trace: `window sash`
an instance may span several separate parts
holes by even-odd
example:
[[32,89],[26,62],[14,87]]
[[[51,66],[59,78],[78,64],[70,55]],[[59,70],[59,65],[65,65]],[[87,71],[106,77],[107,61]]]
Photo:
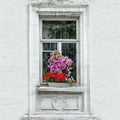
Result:
[[[42,43],[42,47],[44,48],[42,49],[42,55],[45,53],[51,53],[53,50],[58,50],[62,55],[67,56],[73,60],[73,62],[75,62],[76,63],[77,60],[76,52],[77,52],[77,47],[76,46],[77,46],[77,43],[76,42],[73,42],[73,43],[68,43],[68,42],[66,43],[66,42],[62,42],[62,43],[61,42],[54,43],[54,47],[55,47],[55,49],[52,49],[52,46],[50,45],[49,46],[47,50],[45,49],[44,45],[46,44],[47,46],[48,44],[53,44],[48,42],[48,43]],[[73,50],[74,56],[75,56],[76,61],[74,61],[74,57],[73,56],[69,56],[70,54],[68,55],[63,53],[69,53],[68,51],[69,51],[69,49],[71,49],[72,46],[73,48],[76,48]],[[70,44],[72,45],[71,47],[67,47],[67,46],[70,46]],[[63,47],[65,43],[66,45],[65,47]],[[70,51],[71,53],[72,51]],[[44,58],[41,58],[44,59]],[[64,50],[66,50],[64,51]],[[74,51],[74,50],[76,50]],[[55,46],[56,46],[56,47]],[[75,47],[74,47],[75,46]],[[50,56],[50,55],[49,55]],[[43,57],[43,56],[42,56]],[[43,62],[44,62],[44,61]]]
[[[80,66],[79,68],[80,64],[78,63],[80,63],[79,59],[80,61],[79,56],[79,43],[77,42],[67,42],[63,41],[65,42],[57,42],[57,50],[61,52],[62,54],[62,43],[76,43],[76,76],[77,84],[81,83],[80,82],[80,68],[79,70]],[[54,50],[43,50],[43,45],[42,44],[45,43],[54,43],[52,42],[41,42],[41,48],[40,46],[41,49],[40,50],[41,52],[40,53],[41,55],[39,56],[43,57],[43,53],[46,52],[46,53],[50,53]],[[41,58],[40,61],[40,68],[41,72],[40,70],[41,76],[40,74],[41,78],[40,76],[40,82],[43,83],[43,76],[42,78],[43,74],[43,58]]]
[[[72,18],[58,18],[60,19],[56,18],[40,18],[40,22],[39,20],[40,24],[39,28],[40,36],[39,34],[40,44],[40,83],[43,83],[42,77],[43,75],[43,69],[42,71],[43,67],[42,69],[43,65],[42,67],[43,62],[41,58],[42,57],[43,49],[42,43],[58,43],[58,47],[57,45],[59,51],[62,53],[61,50],[62,47],[61,46],[62,43],[76,43],[76,56],[77,62],[76,67],[77,65],[76,70],[76,77],[77,83],[79,86],[81,82],[80,77],[81,79],[80,74],[81,76],[80,71],[80,43],[79,30],[80,32],[79,27],[79,20],[75,18],[75,19],[74,18],[70,19]],[[66,20],[72,20],[70,21],[74,20],[75,21],[76,20],[76,39],[43,39],[42,36],[42,21],[46,21],[46,20],[50,21],[53,20],[53,21],[57,20],[61,21],[60,20],[68,21]]]
[[43,21],[42,22],[42,26],[43,24],[42,29],[42,39],[76,39],[76,20],[70,21],[72,20],[66,20],[62,21],[60,20],[56,20],[52,21],[54,20],[48,20],[50,21],[46,20],[45,20]]
[[[41,29],[39,29],[40,31],[39,30],[40,34],[39,38],[40,36],[40,41],[50,41],[48,42],[53,41],[54,41],[58,42],[56,41],[61,42],[59,41],[63,42],[64,41],[68,42],[72,41],[70,42],[75,41],[79,41],[79,20],[75,18],[76,19],[72,18],[40,18],[40,22],[39,20],[40,24],[39,28]],[[76,39],[43,39],[42,34],[43,30],[42,32],[43,24],[42,25],[43,21],[66,21],[64,20],[69,21],[76,21]]]

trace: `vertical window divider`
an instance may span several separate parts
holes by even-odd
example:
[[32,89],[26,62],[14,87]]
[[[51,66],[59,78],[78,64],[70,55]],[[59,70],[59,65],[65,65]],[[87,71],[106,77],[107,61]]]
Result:
[[[42,53],[43,48],[42,44],[39,44],[40,47],[39,52],[40,54],[39,59],[39,66],[40,64],[39,69],[39,75],[40,73],[39,79],[40,85],[42,82],[42,75],[43,73],[42,68],[42,64],[43,60],[44,59],[40,58],[40,56],[43,56],[43,51]],[[42,21],[43,20],[39,20],[39,32],[40,34],[41,33],[40,35],[39,33],[39,38],[39,42],[42,43],[41,40],[42,40]],[[38,18],[40,19],[40,17]]]
[[41,47],[40,52],[40,56],[42,56],[40,59],[40,72],[39,70],[40,74],[40,81],[39,79],[41,85],[42,81],[42,75],[43,73],[42,68],[43,64],[42,66],[43,60],[43,51],[42,53],[43,47],[41,43],[40,45],[40,49]]
[[60,42],[58,42],[58,50],[62,55],[62,43]]

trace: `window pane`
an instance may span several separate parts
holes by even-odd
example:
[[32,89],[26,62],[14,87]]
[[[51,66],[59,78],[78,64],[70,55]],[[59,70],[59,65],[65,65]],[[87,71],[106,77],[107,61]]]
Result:
[[43,72],[45,72],[49,70],[47,66],[48,64],[48,60],[50,56],[50,54],[53,50],[57,50],[57,43],[44,43],[42,44],[43,46],[43,51],[45,52],[41,53],[44,55],[42,56],[43,62]]
[[43,52],[43,73],[49,70],[47,66],[48,64],[48,60],[50,56],[50,52]]
[[42,35],[43,39],[76,39],[76,21],[43,21],[43,31]]
[[76,61],[77,63],[76,58],[76,43],[62,43],[62,55],[67,56],[73,60],[73,63],[71,72],[71,76],[75,79],[76,79]]
[[43,50],[57,50],[57,43],[43,43]]

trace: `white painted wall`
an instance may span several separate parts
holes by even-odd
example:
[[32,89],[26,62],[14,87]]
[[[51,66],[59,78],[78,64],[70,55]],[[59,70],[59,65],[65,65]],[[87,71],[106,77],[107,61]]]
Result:
[[101,119],[102,120],[119,120],[120,118],[120,67],[120,1],[118,0],[91,0],[90,7],[90,30],[89,28],[90,33],[89,35],[91,43],[91,83],[92,111],[96,113]]
[[[119,120],[120,116],[119,112],[120,110],[120,78],[120,37],[120,0],[90,0],[89,17],[89,39],[91,43],[91,102],[92,112],[99,116],[103,120]],[[19,120],[23,114],[27,112],[27,101],[28,97],[27,92],[28,87],[27,72],[27,45],[28,35],[27,37],[28,29],[28,13],[27,8],[28,0],[22,0],[20,1],[16,0],[1,0],[0,3],[0,120]]]
[[28,85],[27,76],[27,31],[28,28],[27,23],[28,18],[27,13],[27,7],[28,1],[26,0],[19,0],[21,1],[15,0],[0,0],[0,120],[19,120],[19,119],[23,114],[27,112],[27,83]]

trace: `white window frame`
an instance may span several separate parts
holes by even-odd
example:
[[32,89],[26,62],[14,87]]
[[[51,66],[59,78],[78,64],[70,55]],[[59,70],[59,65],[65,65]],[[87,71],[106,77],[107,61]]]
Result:
[[[77,18],[69,18],[65,17],[63,18],[60,16],[55,17],[51,16],[50,15],[48,19],[48,17],[45,18],[41,18],[40,16],[39,28],[39,32],[40,36],[39,35],[40,41],[40,59],[42,56],[43,47],[42,49],[42,43],[57,43],[58,47],[57,45],[59,51],[62,52],[61,47],[63,42],[64,43],[76,43],[76,56],[77,62],[76,67],[77,65],[76,72],[77,72],[76,75],[77,85],[80,85],[81,83],[80,71],[79,67],[80,69],[80,64],[79,64],[80,62],[80,58],[79,60],[80,56],[80,53],[79,55],[80,51],[79,47],[80,43],[79,32],[80,31],[79,28],[79,19]],[[43,25],[42,27],[42,21],[58,21],[56,20],[61,21],[76,21],[76,39],[43,39],[42,34],[43,31],[42,30]],[[40,84],[44,83],[43,82],[42,77],[43,75],[42,64],[43,62],[41,58],[40,61]]]

